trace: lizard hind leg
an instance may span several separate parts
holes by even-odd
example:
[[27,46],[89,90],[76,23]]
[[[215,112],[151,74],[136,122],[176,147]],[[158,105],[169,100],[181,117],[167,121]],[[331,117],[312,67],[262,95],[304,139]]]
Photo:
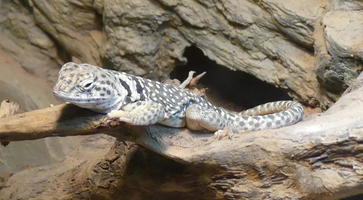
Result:
[[214,109],[203,109],[200,105],[193,104],[187,108],[186,113],[186,124],[189,129],[196,130],[206,130],[214,132],[215,138],[219,140],[223,138],[231,138],[235,134],[237,130],[231,124],[232,120],[231,119],[232,115],[221,110],[218,111]]
[[229,121],[225,119],[225,113],[221,114],[221,113],[214,109],[205,109],[201,107],[201,106],[197,104],[194,104],[189,106],[186,110],[186,125],[189,129],[196,130],[202,130],[217,131],[223,129],[227,124],[225,123]]

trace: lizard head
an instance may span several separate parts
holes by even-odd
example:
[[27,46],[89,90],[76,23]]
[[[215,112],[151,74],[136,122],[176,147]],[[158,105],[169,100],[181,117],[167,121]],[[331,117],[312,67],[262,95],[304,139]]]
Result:
[[71,62],[64,64],[59,72],[59,76],[55,86],[54,85],[53,91],[54,95],[63,100],[84,108],[87,108],[94,111],[102,113],[106,113],[115,108],[120,100],[120,96],[118,91],[115,88],[112,78],[109,71],[98,67],[87,64],[78,64]]

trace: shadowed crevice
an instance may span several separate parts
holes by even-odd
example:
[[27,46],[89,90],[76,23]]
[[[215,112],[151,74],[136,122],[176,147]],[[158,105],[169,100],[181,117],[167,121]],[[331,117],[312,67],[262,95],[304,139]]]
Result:
[[253,76],[241,71],[232,71],[218,64],[204,55],[202,51],[196,47],[193,46],[186,49],[184,55],[188,60],[186,64],[177,66],[170,74],[170,78],[176,78],[182,81],[187,77],[189,71],[193,70],[198,74],[205,71],[208,73],[200,80],[200,86],[208,88],[207,96],[214,103],[227,108],[238,111],[242,109],[250,108],[267,102],[282,100],[291,100],[286,91],[278,88],[272,85],[258,79]]

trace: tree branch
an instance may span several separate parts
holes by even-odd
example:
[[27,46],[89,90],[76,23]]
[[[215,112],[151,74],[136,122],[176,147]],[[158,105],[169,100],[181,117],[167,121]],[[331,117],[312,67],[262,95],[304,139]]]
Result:
[[[98,114],[78,107],[71,104],[62,104],[56,106],[15,115],[7,118],[1,119],[0,124],[0,141],[10,141],[27,140],[38,139],[46,137],[58,136],[62,137],[66,136],[83,135],[95,134],[101,132],[111,134],[122,130],[126,130],[127,125],[123,124],[123,126],[119,123],[108,120],[106,115]],[[119,135],[122,136],[126,136],[126,133]],[[134,127],[135,131],[138,128]]]

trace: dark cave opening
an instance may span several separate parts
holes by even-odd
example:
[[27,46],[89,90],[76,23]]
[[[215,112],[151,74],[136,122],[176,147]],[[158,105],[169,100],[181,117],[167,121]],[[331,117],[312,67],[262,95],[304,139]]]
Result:
[[291,100],[286,91],[258,79],[244,72],[238,71],[233,71],[226,68],[209,59],[208,57],[204,55],[202,51],[196,47],[192,46],[185,49],[184,55],[187,59],[187,64],[176,66],[169,76],[173,79],[175,78],[181,81],[185,80],[191,70],[195,71],[199,74],[205,71],[207,73],[199,82],[202,87],[207,87],[208,89],[206,95],[208,99],[213,100],[212,103],[225,107],[232,110],[239,111],[243,109],[250,108],[268,102],[282,100]]

